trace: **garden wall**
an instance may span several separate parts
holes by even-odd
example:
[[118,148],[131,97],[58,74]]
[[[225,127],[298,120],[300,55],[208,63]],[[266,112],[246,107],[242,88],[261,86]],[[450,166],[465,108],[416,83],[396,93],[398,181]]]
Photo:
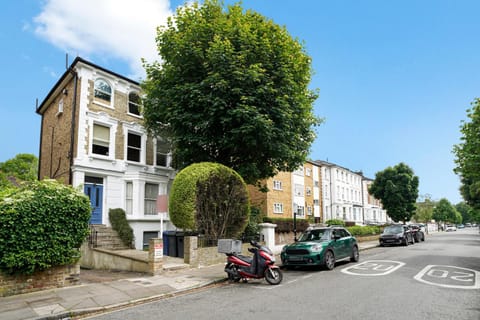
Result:
[[31,275],[7,275],[0,272],[0,297],[33,292],[47,289],[70,286],[79,284],[80,280],[80,267],[78,263],[73,265],[59,266],[42,271],[36,272]]

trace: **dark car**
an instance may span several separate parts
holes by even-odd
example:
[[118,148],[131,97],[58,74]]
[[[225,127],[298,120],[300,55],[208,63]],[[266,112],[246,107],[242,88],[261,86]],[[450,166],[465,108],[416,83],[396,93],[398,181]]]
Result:
[[425,241],[425,235],[420,225],[414,224],[410,224],[409,227],[412,233],[415,242]]
[[408,226],[399,224],[397,225],[392,225],[385,227],[385,228],[379,239],[380,246],[391,245],[397,245],[401,244],[407,247],[410,243],[413,244],[415,243],[412,232]]
[[359,253],[357,241],[344,227],[320,227],[308,229],[303,233],[297,242],[284,246],[281,253],[282,265],[287,268],[295,266],[323,266],[330,271],[335,267],[335,263],[340,260],[349,259],[353,262],[359,261]]

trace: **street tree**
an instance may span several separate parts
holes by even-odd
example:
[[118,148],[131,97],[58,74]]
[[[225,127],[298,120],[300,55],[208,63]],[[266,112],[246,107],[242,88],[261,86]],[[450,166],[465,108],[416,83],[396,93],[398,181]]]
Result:
[[0,163],[0,187],[5,187],[10,186],[17,185],[22,182],[31,181],[37,180],[38,164],[38,159],[35,155],[31,154],[18,154],[13,158],[8,160]]
[[196,3],[180,7],[164,26],[158,28],[156,40],[161,62],[144,63],[147,75],[142,87],[146,94],[143,103],[144,122],[149,132],[165,138],[170,142],[173,154],[173,167],[181,169],[193,163],[212,162],[224,164],[239,173],[249,185],[273,176],[280,171],[293,171],[304,163],[315,138],[314,128],[323,121],[313,114],[313,104],[318,95],[316,90],[308,89],[312,73],[311,60],[302,42],[291,37],[286,28],[251,10],[244,11],[239,3],[224,8],[223,3],[216,0],[206,0],[202,4]]
[[408,222],[415,212],[415,205],[418,193],[419,178],[414,173],[412,169],[407,165],[403,163],[400,163],[393,167],[389,167],[382,171],[376,173],[375,179],[369,188],[369,193],[373,195],[376,198],[382,201],[383,206],[390,218],[396,222],[401,221]]
[[462,217],[462,221],[465,223],[470,222],[474,222],[475,220],[475,210],[466,203],[465,202],[461,202],[455,205],[455,209],[459,212]]
[[[443,198],[439,200],[439,201],[435,207],[433,213],[433,218],[438,222],[456,223],[460,223],[461,221],[461,215],[457,212],[455,208],[447,199]],[[460,216],[460,222],[458,222],[459,218],[458,216]]]
[[454,145],[453,150],[454,154],[456,155],[454,172],[460,176],[461,184],[460,191],[462,196],[467,204],[476,209],[480,209],[480,99],[478,98],[472,102],[472,107],[467,110],[467,115],[470,121],[462,121],[462,125],[460,130],[463,135],[461,138],[461,143]]
[[421,196],[422,200],[416,203],[416,209],[415,213],[413,217],[415,221],[420,222],[427,223],[432,220],[433,216],[433,210],[435,206],[435,202],[431,199],[431,196],[427,194],[428,195]]

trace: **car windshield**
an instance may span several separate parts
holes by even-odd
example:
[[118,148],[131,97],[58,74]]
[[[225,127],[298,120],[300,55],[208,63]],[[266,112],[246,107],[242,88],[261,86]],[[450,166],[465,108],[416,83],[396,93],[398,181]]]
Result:
[[401,226],[389,226],[384,229],[384,234],[395,234],[402,233],[403,231],[403,227]]
[[330,238],[330,230],[328,229],[312,229],[314,230],[309,230],[304,232],[298,241],[302,242],[311,241],[322,241],[329,240]]

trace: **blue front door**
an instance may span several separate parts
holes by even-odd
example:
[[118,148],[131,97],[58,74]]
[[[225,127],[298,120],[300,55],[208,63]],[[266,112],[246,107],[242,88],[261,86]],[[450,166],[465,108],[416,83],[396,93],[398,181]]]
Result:
[[90,220],[90,224],[102,224],[102,214],[103,192],[103,185],[95,184],[85,183],[84,189],[84,193],[89,197],[92,209],[92,215]]

